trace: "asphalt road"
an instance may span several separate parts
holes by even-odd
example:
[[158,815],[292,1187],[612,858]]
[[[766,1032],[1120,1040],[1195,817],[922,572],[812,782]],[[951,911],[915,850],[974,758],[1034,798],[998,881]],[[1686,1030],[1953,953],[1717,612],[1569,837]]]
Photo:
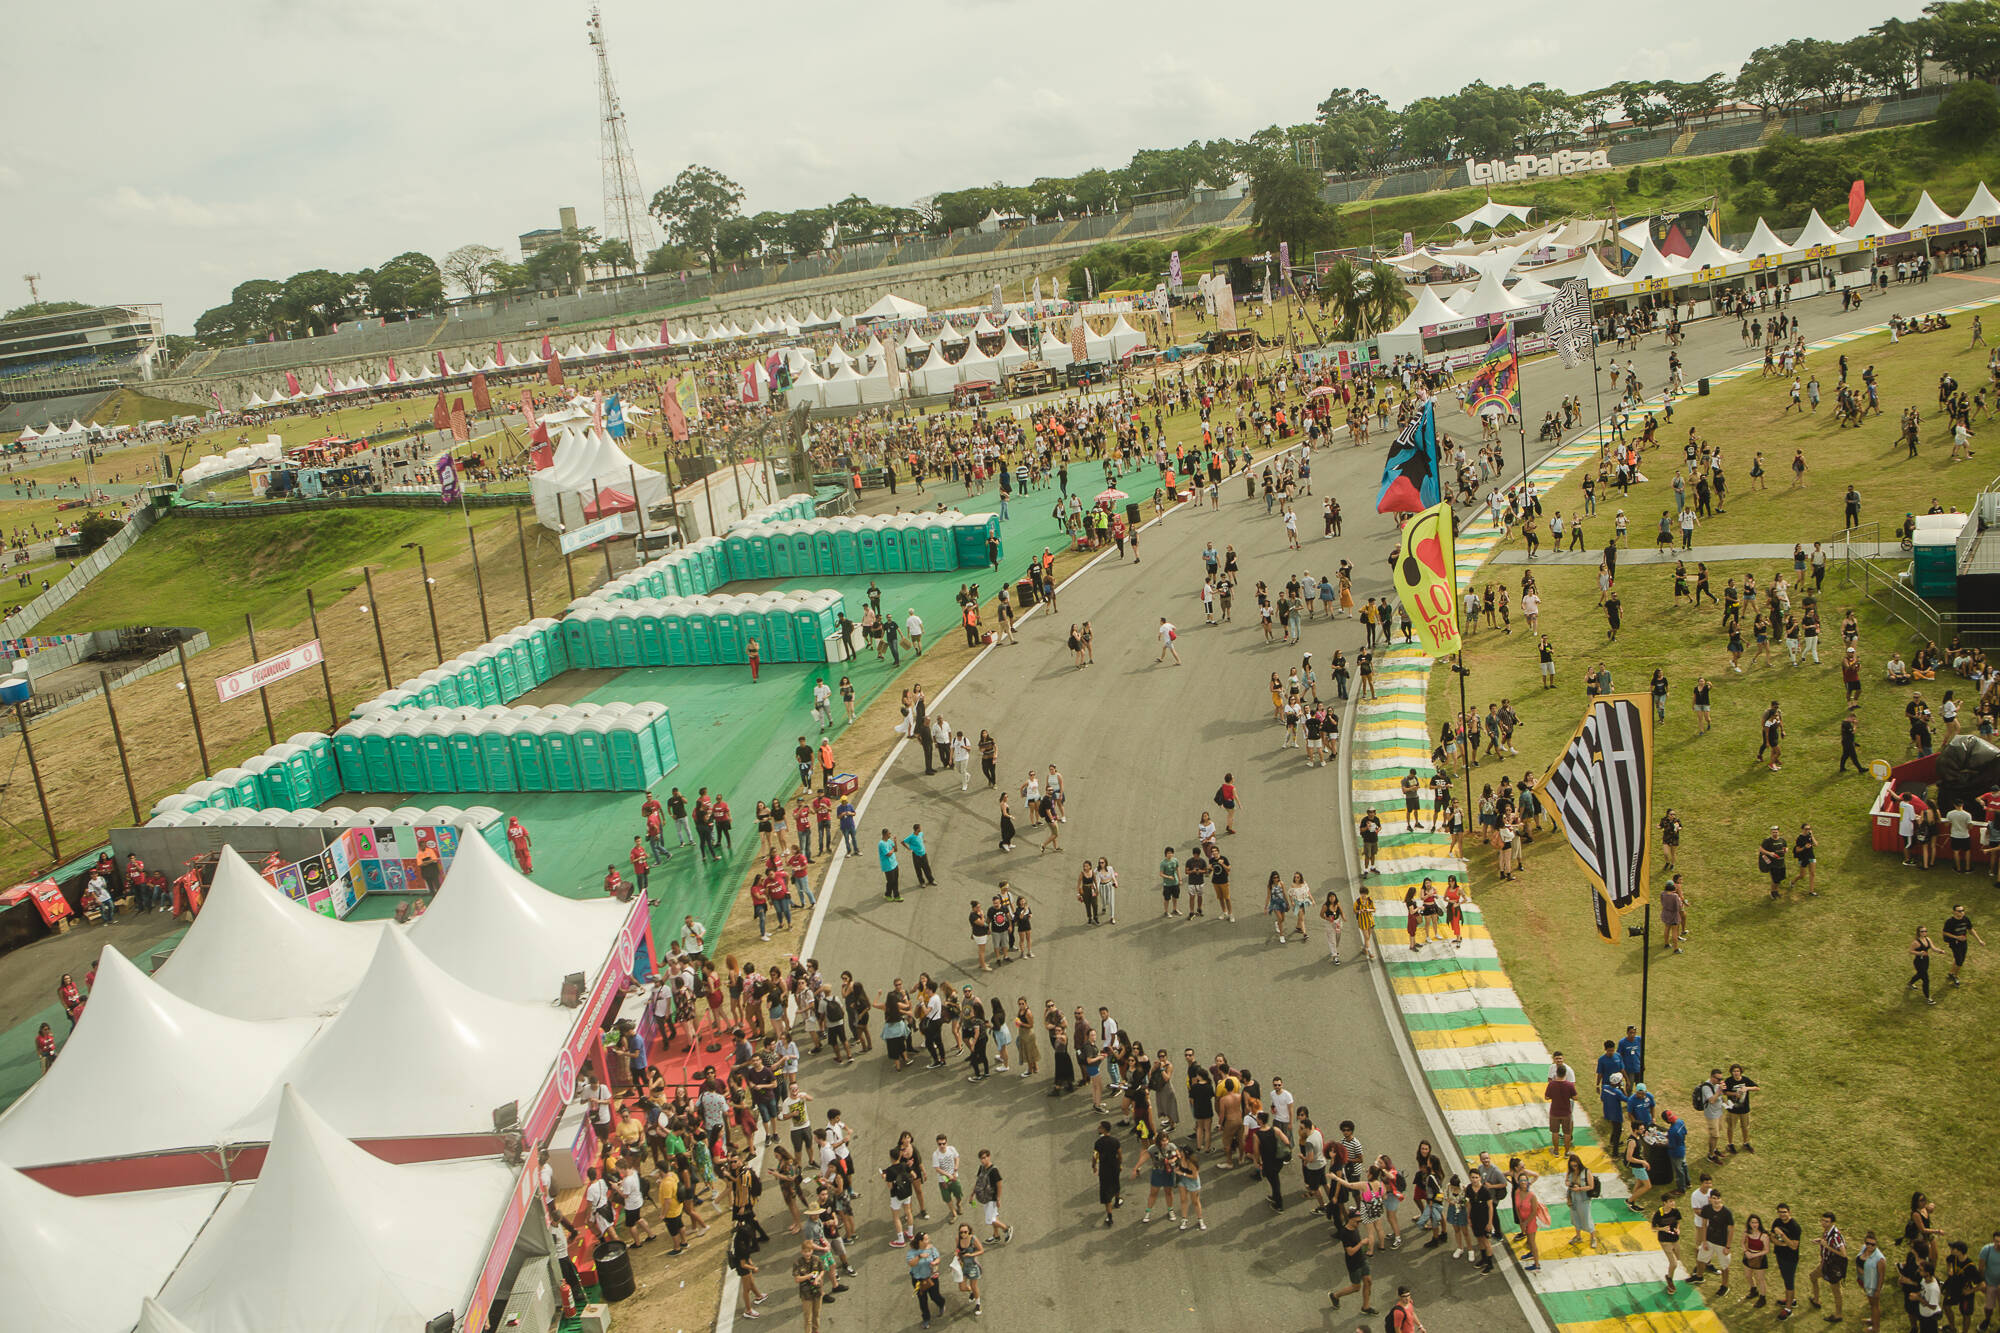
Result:
[[[1353,560],[1357,596],[1384,593],[1390,521],[1371,514],[1382,454],[1337,444],[1314,457],[1313,495],[1301,504],[1303,552],[1288,551],[1281,523],[1227,482],[1221,512],[1179,511],[1143,534],[1142,563],[1107,557],[1062,591],[1059,610],[1026,621],[1018,644],[989,650],[933,709],[959,729],[996,735],[1001,781],[1017,788],[1028,768],[1061,767],[1069,806],[1060,852],[1041,853],[1024,817],[1012,854],[996,848],[997,802],[974,766],[970,792],[944,772],[926,777],[917,747],[902,747],[862,811],[863,855],[841,866],[812,948],[829,976],[850,968],[878,996],[894,977],[970,981],[1008,1004],[1108,1007],[1124,1029],[1176,1057],[1185,1046],[1285,1082],[1323,1127],[1354,1119],[1364,1146],[1406,1164],[1435,1123],[1406,1071],[1403,1030],[1386,1013],[1376,969],[1354,959],[1332,966],[1319,937],[1277,946],[1262,910],[1264,879],[1274,868],[1351,897],[1337,769],[1306,769],[1302,750],[1282,750],[1267,693],[1268,674],[1298,665],[1300,649],[1262,641],[1250,588]],[[1351,1298],[1333,1313],[1325,1292],[1344,1281],[1324,1223],[1299,1203],[1297,1164],[1285,1170],[1292,1203],[1280,1216],[1248,1172],[1206,1171],[1207,1233],[1138,1224],[1144,1183],[1132,1184],[1115,1227],[1101,1228],[1088,1156],[1097,1118],[1084,1095],[1051,1100],[1046,1043],[1042,1076],[967,1083],[965,1065],[893,1072],[878,1051],[843,1069],[809,1057],[802,1078],[818,1116],[835,1107],[858,1132],[858,1278],[825,1317],[830,1328],[911,1327],[917,1312],[876,1172],[905,1128],[925,1155],[940,1131],[971,1161],[990,1147],[1006,1179],[1003,1214],[1017,1233],[985,1261],[986,1327],[1020,1331],[1086,1319],[1104,1329],[1375,1328]],[[1519,1330],[1530,1325],[1505,1276],[1481,1277],[1447,1251],[1408,1247],[1374,1261],[1378,1310],[1407,1282],[1429,1329]],[[1239,836],[1221,840],[1232,861],[1238,921],[1161,919],[1154,868],[1168,842],[1184,857],[1224,771],[1240,785]],[[1003,878],[1036,908],[1036,956],[980,975],[964,921],[969,898],[984,902]],[[1991,283],[1942,278],[1880,296],[1843,320],[1836,299],[1800,303],[1807,338],[1989,294]],[[880,828],[903,834],[922,822],[940,885],[917,890],[905,856],[903,904],[884,902],[872,847]],[[1203,542],[1235,545],[1244,572],[1233,625],[1205,628],[1198,600]],[[1086,926],[1072,888],[1082,856],[1108,857],[1122,876],[1118,925]],[[1681,350],[1688,380],[1747,359],[1734,320],[1694,327]],[[1590,368],[1566,371],[1551,357],[1524,372],[1530,421],[1567,392],[1590,393]],[[1303,630],[1329,696],[1325,665],[1337,646],[1352,656],[1362,637],[1356,621],[1319,621]],[[777,1245],[765,1251],[769,1313],[796,1319]],[[1096,665],[1076,670],[1062,641],[1069,623],[1089,619],[1095,628]],[[1664,384],[1666,352],[1656,337],[1631,356],[1644,382]],[[1346,513],[1344,537],[1322,541],[1317,509],[1330,487]],[[1161,615],[1178,624],[1181,667],[1156,662]],[[932,1238],[948,1255],[951,1230],[932,1194]],[[967,1313],[954,1292],[950,1318]]]

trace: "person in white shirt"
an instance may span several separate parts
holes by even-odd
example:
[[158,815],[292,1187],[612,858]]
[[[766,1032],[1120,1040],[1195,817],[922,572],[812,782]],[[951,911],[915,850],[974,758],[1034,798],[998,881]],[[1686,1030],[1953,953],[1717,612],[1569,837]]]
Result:
[[608,1139],[612,1121],[613,1096],[611,1088],[600,1079],[589,1085],[587,1094],[593,1122],[598,1132],[600,1140]]
[[1274,1126],[1280,1130],[1288,1142],[1292,1141],[1292,1130],[1293,1108],[1296,1099],[1284,1086],[1281,1079],[1273,1078],[1267,1104]]
[[679,939],[680,946],[684,954],[695,956],[701,955],[704,947],[706,931],[704,926],[690,915],[686,915]]
[[609,1235],[616,1223],[616,1215],[611,1202],[610,1186],[601,1177],[595,1167],[589,1169],[589,1177],[585,1192],[585,1197],[592,1225],[601,1232]]
[[1177,628],[1163,616],[1159,620],[1158,635],[1161,647],[1160,652],[1156,658],[1156,662],[1165,660],[1170,654],[1176,666],[1181,665],[1176,646]]
[[951,753],[952,764],[961,775],[961,792],[969,789],[971,745],[965,733],[960,730],[952,740]]
[[963,1196],[960,1174],[960,1153],[947,1142],[946,1136],[938,1135],[936,1149],[932,1155],[933,1172],[938,1182],[941,1200],[949,1209],[954,1220],[961,1215]]
[[636,1249],[653,1239],[654,1235],[642,1215],[645,1198],[644,1186],[636,1166],[628,1164],[618,1182],[623,1208],[622,1224],[628,1244]]
[[830,725],[830,705],[832,697],[832,691],[823,678],[818,678],[813,693],[813,710],[815,718],[823,731]]
[[924,625],[914,608],[910,608],[904,628],[913,651],[917,656],[922,654]]

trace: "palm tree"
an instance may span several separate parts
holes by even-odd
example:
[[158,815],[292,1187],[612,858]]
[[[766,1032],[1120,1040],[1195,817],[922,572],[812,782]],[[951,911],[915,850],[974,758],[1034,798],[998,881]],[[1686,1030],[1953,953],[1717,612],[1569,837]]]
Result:
[[1379,332],[1393,327],[1413,304],[1407,285],[1400,271],[1385,262],[1376,261],[1367,269],[1365,298],[1361,314],[1361,326],[1366,331]]
[[1333,264],[1320,281],[1320,289],[1335,313],[1338,321],[1336,341],[1351,341],[1360,324],[1367,293],[1363,278],[1348,260],[1342,259]]

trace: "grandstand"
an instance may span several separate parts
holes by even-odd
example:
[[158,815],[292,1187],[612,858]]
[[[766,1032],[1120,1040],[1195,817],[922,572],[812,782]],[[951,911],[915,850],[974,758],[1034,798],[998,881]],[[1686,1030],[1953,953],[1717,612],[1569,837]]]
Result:
[[132,303],[0,322],[0,398],[44,397],[100,386],[103,380],[151,379],[164,355],[164,323],[161,305]]

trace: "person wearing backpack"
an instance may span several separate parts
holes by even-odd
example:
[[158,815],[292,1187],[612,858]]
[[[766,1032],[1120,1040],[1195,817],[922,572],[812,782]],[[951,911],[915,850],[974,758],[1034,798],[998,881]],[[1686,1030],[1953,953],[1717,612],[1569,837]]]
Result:
[[1705,1082],[1696,1085],[1693,1094],[1693,1107],[1703,1114],[1706,1125],[1708,1144],[1707,1158],[1712,1163],[1722,1162],[1721,1147],[1724,1116],[1727,1102],[1722,1070],[1715,1067]]
[[983,1219],[989,1230],[989,1241],[1003,1244],[1011,1240],[1013,1228],[1001,1220],[1000,1207],[1003,1182],[1001,1174],[994,1164],[990,1149],[981,1149],[978,1155],[979,1164],[975,1176],[973,1191],[974,1200],[982,1205]]

